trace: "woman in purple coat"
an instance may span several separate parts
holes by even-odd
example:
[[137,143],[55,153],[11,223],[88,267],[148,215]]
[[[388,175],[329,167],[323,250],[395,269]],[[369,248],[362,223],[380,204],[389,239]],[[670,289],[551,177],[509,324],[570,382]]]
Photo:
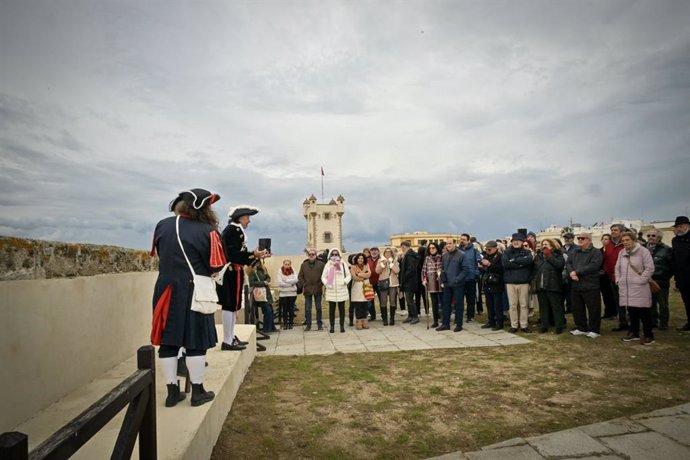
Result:
[[171,408],[186,397],[180,390],[177,375],[178,353],[181,347],[186,347],[186,363],[192,385],[191,405],[197,406],[213,400],[215,395],[212,391],[206,391],[203,386],[206,362],[206,351],[216,345],[217,337],[213,314],[204,314],[191,310],[192,298],[194,289],[193,278],[186,256],[196,274],[206,276],[221,269],[226,263],[218,229],[218,220],[210,205],[219,200],[220,196],[203,189],[193,189],[180,193],[170,204],[170,209],[175,215],[162,220],[157,224],[154,235],[152,255],[159,254],[159,274],[154,288],[153,307],[153,324],[151,336],[151,343],[159,346],[159,364],[169,392],[164,406]]
[[[624,249],[619,253],[615,269],[615,277],[619,292],[619,305],[627,307],[630,318],[630,325],[628,335],[621,340],[628,342],[639,341],[644,345],[650,345],[655,342],[652,330],[652,320],[651,313],[652,297],[649,282],[654,272],[654,266],[653,259],[649,251],[643,246],[636,242],[637,238],[635,233],[627,231],[622,233],[621,240]],[[643,326],[644,337],[641,341],[639,333],[641,319]]]

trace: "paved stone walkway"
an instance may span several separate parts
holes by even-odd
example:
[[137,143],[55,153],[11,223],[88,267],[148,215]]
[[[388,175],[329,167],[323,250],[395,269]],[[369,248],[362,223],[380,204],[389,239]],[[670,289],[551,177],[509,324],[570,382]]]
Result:
[[463,326],[464,330],[460,332],[447,331],[437,332],[432,328],[426,329],[426,318],[422,315],[418,324],[414,325],[404,324],[405,316],[396,317],[396,325],[384,327],[381,321],[369,321],[369,330],[357,330],[353,327],[345,326],[345,333],[340,333],[337,321],[335,333],[328,333],[328,326],[324,324],[324,330],[318,332],[315,323],[310,332],[305,332],[303,326],[296,326],[292,329],[272,333],[270,339],[257,342],[267,347],[267,351],[261,352],[257,355],[302,355],[344,353],[377,352],[447,348],[485,347],[515,345],[529,343],[524,334],[520,335],[512,334],[505,331],[493,331],[481,328],[482,321],[474,321]]
[[437,457],[432,460],[452,460],[467,459],[471,460],[496,459],[524,460],[555,459],[579,459],[680,460],[690,459],[690,403],[678,406],[651,412],[529,438],[516,438],[500,443],[484,447],[479,451],[463,453],[456,452]]

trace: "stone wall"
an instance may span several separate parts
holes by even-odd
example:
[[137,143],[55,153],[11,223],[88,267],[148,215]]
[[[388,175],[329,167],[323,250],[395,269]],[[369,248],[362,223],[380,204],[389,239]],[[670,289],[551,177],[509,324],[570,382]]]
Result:
[[159,258],[150,256],[148,251],[136,250],[113,246],[69,243],[0,236],[0,281],[19,280],[32,280],[58,278],[66,278],[104,274],[157,271]]

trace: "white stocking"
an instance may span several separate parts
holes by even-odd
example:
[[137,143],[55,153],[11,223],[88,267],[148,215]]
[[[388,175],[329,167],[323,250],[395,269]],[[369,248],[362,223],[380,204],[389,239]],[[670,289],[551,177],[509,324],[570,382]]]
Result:
[[189,371],[190,379],[193,384],[199,384],[203,383],[204,379],[205,372],[206,366],[206,356],[186,356],[187,367]]
[[177,356],[178,359],[185,356],[186,352],[186,351],[185,347],[180,347],[180,349]]
[[224,337],[224,342],[231,345],[234,339],[235,312],[223,310],[222,313],[222,317]]
[[169,358],[159,358],[160,368],[162,372],[164,381],[167,384],[178,384],[177,375],[177,357],[171,357]]

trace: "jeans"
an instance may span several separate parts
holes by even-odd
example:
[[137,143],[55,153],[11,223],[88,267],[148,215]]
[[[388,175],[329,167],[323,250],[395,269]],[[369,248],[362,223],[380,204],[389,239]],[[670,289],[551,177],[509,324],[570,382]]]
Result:
[[475,313],[475,309],[477,294],[477,281],[467,281],[464,286],[464,294],[467,304],[466,312],[467,316],[467,320],[473,320]]
[[464,284],[457,286],[444,286],[443,291],[442,306],[443,312],[442,325],[448,327],[450,326],[451,303],[454,297],[455,301],[455,318],[457,326],[462,326],[463,322],[464,298]]
[[273,308],[271,302],[262,302],[261,305],[263,313],[263,332],[270,332],[274,330],[273,312]]
[[311,316],[312,298],[315,305],[317,326],[322,327],[322,308],[321,301],[322,295],[320,294],[309,295],[305,294],[305,312],[306,326],[311,326],[312,318],[311,320]]

